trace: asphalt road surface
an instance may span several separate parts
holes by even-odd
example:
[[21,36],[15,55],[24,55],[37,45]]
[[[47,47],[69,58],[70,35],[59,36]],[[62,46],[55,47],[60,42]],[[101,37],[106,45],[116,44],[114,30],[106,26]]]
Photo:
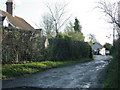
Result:
[[103,88],[104,86],[102,82],[102,80],[106,72],[106,68],[108,65],[110,61],[111,56],[105,56],[97,55],[93,57],[95,60],[89,62],[76,64],[74,65],[63,67],[51,69],[41,72],[36,73],[34,74],[26,75],[16,78],[8,80],[3,80],[2,84],[2,88],[15,88],[19,87],[24,88],[31,87],[36,88]]

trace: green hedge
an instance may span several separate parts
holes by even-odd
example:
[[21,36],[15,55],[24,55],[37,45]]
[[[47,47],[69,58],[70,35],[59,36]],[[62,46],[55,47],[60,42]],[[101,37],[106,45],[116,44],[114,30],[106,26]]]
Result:
[[67,34],[58,34],[60,35],[54,38],[49,39],[49,47],[47,48],[44,47],[45,37],[41,37],[40,35],[42,34],[38,31],[36,30],[24,30],[13,28],[5,28],[5,26],[2,30],[2,63],[5,64],[18,64],[26,62],[36,62],[46,60],[60,61],[67,60],[72,60],[84,58],[92,57],[91,47],[86,43],[82,41],[79,41],[72,39],[72,37]]
[[14,28],[8,28],[4,27],[2,30],[2,63],[5,64],[21,63],[24,61],[35,61],[44,59],[44,44],[45,38],[41,38],[40,36],[40,32],[36,30],[22,30]]
[[61,60],[71,60],[83,58],[92,58],[91,46],[90,48],[89,44],[86,43],[81,41],[74,40],[68,35],[60,35],[55,38],[49,39],[49,43],[50,43],[49,47],[47,48],[48,60],[60,61]]
[[107,74],[104,81],[105,88],[104,86],[105,89],[103,90],[106,90],[106,88],[113,88],[117,90],[119,90],[120,89],[119,85],[120,81],[119,77],[120,75],[120,69],[119,71],[120,67],[119,68],[120,64],[120,38],[115,41],[114,42],[112,49],[113,58],[111,62],[110,63],[109,67],[107,71]]

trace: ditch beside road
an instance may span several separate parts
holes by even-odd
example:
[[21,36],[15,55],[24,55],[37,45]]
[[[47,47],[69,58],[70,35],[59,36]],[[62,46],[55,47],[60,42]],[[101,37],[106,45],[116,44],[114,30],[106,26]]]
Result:
[[28,87],[39,88],[103,88],[104,86],[102,82],[104,76],[106,72],[106,69],[112,57],[110,56],[95,55],[94,58],[94,60],[89,62],[83,63],[79,63],[77,64],[64,67],[57,68],[51,69],[41,72],[40,72],[33,74],[21,76],[20,77],[8,80],[3,80],[2,83],[2,88],[19,88],[17,87],[24,88]]

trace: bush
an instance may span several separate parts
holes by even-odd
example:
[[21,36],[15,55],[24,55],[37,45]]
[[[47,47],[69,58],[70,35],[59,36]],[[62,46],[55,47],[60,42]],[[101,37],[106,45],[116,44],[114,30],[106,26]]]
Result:
[[84,41],[85,38],[82,32],[68,32],[68,33],[72,38],[72,39],[80,41]]
[[92,53],[90,56],[90,47],[87,43],[80,41],[79,41],[72,39],[70,35],[66,34],[59,34],[57,37],[49,39],[49,47],[47,48],[44,47],[45,37],[40,37],[40,32],[39,32],[36,30],[21,30],[14,28],[3,28],[2,41],[2,64],[20,64],[26,62],[33,62],[47,60],[61,61],[66,60],[71,60],[84,58],[91,57]]
[[50,46],[49,44],[48,51],[48,60],[61,60],[68,59],[68,58],[70,55],[69,51],[70,53],[70,45],[71,41],[69,37],[65,38],[62,36],[58,36],[55,38],[53,38],[49,40]]
[[24,61],[35,61],[44,59],[44,44],[45,38],[40,37],[40,32],[39,32],[36,30],[22,30],[14,28],[3,28],[2,31],[3,31],[2,34],[2,61],[3,64],[9,64],[20,63]]
[[120,78],[119,80],[120,73],[119,69],[120,63],[120,59],[119,61],[120,57],[120,37],[118,40],[114,41],[112,49],[113,58],[111,62],[110,63],[109,67],[107,71],[108,72],[106,76],[104,81],[105,87],[106,88],[115,88],[119,90],[120,88],[119,89]]
[[49,47],[47,48],[48,54],[48,60],[60,61],[60,60],[64,61],[62,60],[71,60],[83,58],[93,57],[90,54],[91,47],[86,43],[84,42],[71,39],[71,36],[64,34],[66,35],[59,34],[61,35],[59,35],[55,38],[49,39],[49,43],[50,43]]

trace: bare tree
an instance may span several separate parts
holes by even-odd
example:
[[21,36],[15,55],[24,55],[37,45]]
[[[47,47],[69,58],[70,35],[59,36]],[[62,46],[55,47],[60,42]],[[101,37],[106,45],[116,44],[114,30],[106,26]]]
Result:
[[68,4],[64,3],[56,2],[54,5],[50,6],[50,4],[48,4],[46,5],[49,10],[50,13],[52,18],[53,18],[54,22],[55,29],[56,35],[57,36],[60,29],[69,19],[71,16],[72,15],[68,16],[67,13],[66,9]]
[[94,34],[90,34],[89,33],[88,38],[91,43],[95,43],[97,41],[95,35]]
[[98,4],[97,9],[98,7],[101,11],[102,10],[103,13],[110,19],[110,23],[115,24],[115,27],[117,27],[116,31],[117,31],[119,37],[120,35],[120,10],[119,12],[120,8],[120,2],[118,3],[119,2],[115,2],[113,3],[108,1],[102,0],[98,2]]
[[43,32],[47,38],[52,37],[54,25],[53,17],[48,13],[45,13],[42,17],[42,22],[41,26],[43,30]]
[[65,30],[64,28],[65,33],[74,32],[74,25],[70,20],[69,23],[66,25]]

